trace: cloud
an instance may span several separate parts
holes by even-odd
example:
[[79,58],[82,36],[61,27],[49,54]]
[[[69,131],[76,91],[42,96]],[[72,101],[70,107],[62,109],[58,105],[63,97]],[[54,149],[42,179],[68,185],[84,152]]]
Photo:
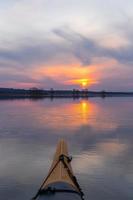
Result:
[[14,47],[11,49],[0,49],[0,60],[8,60],[16,62],[21,65],[27,65],[25,64],[32,65],[39,64],[43,62],[45,63],[46,62],[49,60],[54,59],[54,58],[56,55],[64,50],[65,52],[65,48],[63,49],[61,45],[54,42],[42,40],[40,44],[36,44],[36,41],[29,40],[21,45],[17,46],[19,47]]
[[12,73],[7,74],[1,73],[0,76],[0,82],[15,81],[16,82],[33,83],[38,82],[36,80],[28,76],[20,74],[10,74]]
[[[132,2],[128,0],[126,2],[118,0],[117,2],[114,0],[108,3],[104,0],[100,4],[98,0],[81,2],[80,0],[55,0],[54,2],[39,0],[29,0],[19,1],[13,0],[11,1],[7,0],[0,4],[1,8],[0,17],[0,73],[8,73],[1,80],[13,79],[12,73],[22,76],[20,80],[25,81],[24,76],[32,79],[36,82],[36,78],[34,73],[34,69],[44,68],[43,79],[47,79],[49,85],[55,81],[57,85],[61,84],[59,80],[52,77],[45,74],[46,68],[56,68],[61,71],[64,66],[68,69],[75,70],[72,66],[86,68],[89,72],[89,68],[96,67],[95,74],[97,74],[98,68],[101,69],[97,63],[103,64],[107,78],[111,72],[113,77],[118,68],[122,73],[124,64],[128,72],[130,67],[132,69],[133,59],[133,41],[132,10],[131,8]],[[109,64],[111,59],[116,63],[112,65],[112,73],[108,64],[105,67],[103,60],[107,60]],[[100,76],[101,80],[104,79],[103,84],[107,85],[104,78],[105,74],[102,70],[104,77]],[[130,81],[130,77],[126,73],[128,82]],[[42,82],[41,76],[37,81],[38,82]],[[19,77],[15,80],[19,82]],[[119,79],[119,83],[124,79]],[[65,74],[63,74],[65,80]]]
[[[99,45],[98,41],[93,40],[95,39],[88,38],[80,34],[73,32],[75,31],[61,29],[57,29],[53,31],[56,34],[60,37],[71,43],[71,48],[72,52],[76,58],[77,57],[80,60],[83,65],[89,65],[93,59],[95,57],[100,59],[100,57],[112,58],[116,60],[121,63],[128,63],[133,62],[133,47],[132,43],[129,43],[129,45],[119,48],[113,48],[105,47],[101,45]],[[129,40],[131,40],[131,38],[126,38]]]
[[126,46],[119,48],[111,48],[103,46],[93,39],[88,37],[86,37],[70,29],[65,30],[64,28],[59,28],[61,29],[54,29],[53,32],[59,39],[53,40],[41,40],[37,41],[37,37],[35,40],[31,40],[25,41],[20,45],[15,47],[14,45],[12,48],[1,48],[0,51],[0,61],[6,60],[7,61],[15,62],[20,66],[25,66],[36,65],[42,63],[50,63],[52,60],[56,62],[57,56],[63,64],[64,59],[62,61],[63,55],[70,59],[74,58],[79,61],[82,65],[87,65],[87,66],[92,63],[94,58],[111,58],[116,60],[121,63],[132,63],[133,61],[133,47],[132,43]]
[[[69,28],[60,27],[62,28],[53,29],[51,32],[52,38],[46,39],[40,39],[36,38],[27,40],[23,38],[22,42],[17,45],[15,44],[10,48],[5,46],[0,48],[0,71],[5,74],[0,80],[4,82],[9,79],[10,80],[23,83],[26,82],[26,83],[30,82],[26,79],[33,81],[33,85],[41,86],[53,87],[53,85],[59,88],[65,87],[63,81],[69,81],[70,75],[75,73],[75,67],[84,69],[85,68],[89,71],[84,73],[84,70],[81,70],[83,77],[78,77],[79,78],[87,78],[86,75],[91,76],[89,69],[94,67],[98,69],[94,71],[97,75],[99,70],[98,70],[103,63],[102,75],[100,75],[101,86],[99,82],[99,87],[104,86],[104,85],[112,87],[111,80],[114,83],[119,83],[124,80],[119,76],[116,77],[115,72],[118,76],[118,70],[123,73],[125,70],[129,73],[129,68],[131,68],[133,61],[133,46],[130,42],[125,45],[123,46],[113,48],[108,46],[103,45],[97,40],[88,36],[88,37]],[[40,77],[37,77],[35,73],[39,71],[40,68],[43,73]],[[128,73],[126,73],[128,83],[128,76],[130,83],[130,78]],[[121,88],[120,84],[115,84],[113,88],[117,85]],[[127,36],[128,40],[131,41],[131,37]],[[128,86],[132,87],[132,84],[127,83]],[[54,69],[56,70],[49,70],[48,74],[48,68]],[[110,81],[104,77],[110,77]],[[68,73],[71,68],[71,74]],[[109,76],[111,71],[112,77]],[[124,66],[125,65],[125,69],[120,66]],[[53,74],[51,78],[50,72]],[[16,76],[11,74],[15,73]],[[104,62],[106,59],[106,65]],[[68,70],[64,70],[65,67]],[[77,77],[72,77],[73,79]],[[124,74],[122,75],[124,78]],[[64,73],[67,72],[67,74]]]

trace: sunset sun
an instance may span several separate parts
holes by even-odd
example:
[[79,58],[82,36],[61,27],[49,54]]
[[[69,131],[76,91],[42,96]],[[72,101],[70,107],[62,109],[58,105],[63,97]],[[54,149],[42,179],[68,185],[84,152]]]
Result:
[[88,85],[88,81],[86,80],[82,80],[81,83],[82,87],[86,87]]
[[84,88],[88,86],[88,79],[81,79],[80,82],[80,86],[81,84],[82,88]]

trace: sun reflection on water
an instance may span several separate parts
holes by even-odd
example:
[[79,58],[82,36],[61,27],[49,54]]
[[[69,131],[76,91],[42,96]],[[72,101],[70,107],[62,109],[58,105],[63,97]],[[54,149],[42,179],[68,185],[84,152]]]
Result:
[[101,115],[101,108],[94,102],[90,101],[87,99],[81,99],[83,100],[79,100],[67,102],[62,102],[62,103],[55,106],[52,102],[43,108],[42,104],[35,107],[36,111],[31,112],[33,113],[37,113],[37,115],[33,115],[33,121],[43,127],[44,126],[51,129],[56,130],[60,130],[64,129],[69,130],[76,130],[84,126],[88,126],[92,129],[97,130],[103,130],[103,131],[115,129],[117,128],[117,124],[114,120],[113,122],[109,121],[106,117],[106,115]]
[[[60,134],[62,134],[63,130],[67,130],[67,131],[69,135],[69,132],[73,133],[77,130],[84,126],[90,128],[95,131],[101,131],[106,132],[109,130],[116,130],[119,124],[118,120],[115,120],[116,116],[112,110],[106,109],[105,105],[102,106],[98,104],[94,101],[92,101],[88,99],[79,99],[77,100],[59,101],[55,100],[51,101],[47,100],[43,101],[30,101],[26,103],[24,100],[20,107],[21,111],[21,112],[18,113],[19,117],[18,120],[23,116],[19,114],[25,112],[26,112],[26,116],[30,119],[31,119],[33,123],[33,127],[35,126],[43,128],[48,128],[49,130],[53,130],[55,133],[55,129]],[[17,102],[12,103],[12,107],[14,104],[14,110],[17,103],[19,107],[19,102],[15,101]],[[110,120],[108,117],[109,114],[113,120]],[[24,122],[25,125],[28,122]],[[24,121],[24,119],[21,120]],[[16,112],[18,111],[17,109]]]

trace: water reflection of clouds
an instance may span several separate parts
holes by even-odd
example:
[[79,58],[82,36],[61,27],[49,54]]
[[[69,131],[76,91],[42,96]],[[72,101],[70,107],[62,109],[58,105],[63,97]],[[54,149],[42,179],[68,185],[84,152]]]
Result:
[[82,154],[74,157],[73,164],[74,168],[76,173],[80,174],[82,171],[82,174],[91,174],[96,173],[94,172],[98,169],[101,169],[104,165],[103,160],[103,156],[95,154],[91,154],[88,152],[82,152]]
[[[104,112],[101,116],[102,111],[103,112],[101,107],[97,104],[91,101],[85,100],[81,100],[76,102],[72,101],[66,103],[62,103],[58,105],[55,106],[49,105],[43,107],[42,104],[37,104],[37,106],[32,108],[32,114],[31,116],[36,123],[37,120],[38,125],[42,127],[46,127],[51,129],[62,130],[67,129],[68,131],[75,130],[79,129],[81,126],[85,126],[88,125],[93,129],[106,131],[109,130],[115,130],[117,127],[117,121],[110,121],[104,114]],[[33,113],[37,113],[36,115]]]
[[128,148],[127,144],[123,143],[125,144],[119,142],[116,140],[111,140],[113,141],[109,140],[111,141],[101,142],[97,147],[98,151],[104,155],[107,156],[119,156],[123,154],[127,149]]
[[0,143],[0,156],[1,160],[0,165],[0,180],[6,179],[6,178],[13,182],[17,182],[17,184],[23,184],[26,180],[26,184],[30,184],[33,180],[34,179],[39,181],[39,179],[42,180],[42,177],[40,177],[40,172],[45,176],[49,168],[53,153],[55,148],[51,146],[45,145],[44,145],[39,142],[40,143],[33,141],[31,143],[26,141],[27,140],[11,139],[7,139],[9,140],[2,139]]
[[97,172],[95,171],[99,171],[99,169],[104,169],[106,166],[106,161],[114,157],[123,155],[123,154],[127,149],[128,148],[126,144],[123,144],[118,142],[114,140],[112,141],[100,142],[95,145],[95,148],[93,145],[93,150],[91,151],[84,151],[80,154],[76,156],[75,155],[74,164],[75,168],[77,172],[78,173],[92,174]]
[[[65,129],[69,133],[73,133],[77,130],[84,126],[88,126],[96,132],[99,133],[100,131],[107,132],[112,130],[116,130],[119,126],[121,122],[120,119],[121,111],[116,109],[113,105],[107,104],[105,101],[105,104],[90,100],[75,100],[77,101],[70,100],[64,101],[66,100],[53,100],[53,103],[47,99],[43,100],[45,101],[18,100],[10,102],[6,101],[6,107],[4,112],[5,114],[5,119],[3,115],[2,122],[2,126],[10,124],[19,128],[21,122],[25,128],[33,127],[41,129],[49,129],[53,134],[53,131],[58,134],[62,134]],[[7,114],[9,115],[8,124],[6,122],[7,118]]]
[[[113,195],[112,198],[118,197],[123,200],[123,197],[133,197],[131,186],[133,182],[132,173],[133,175],[133,159],[132,155],[133,149],[132,145],[133,137],[132,131],[133,127],[132,118],[133,120],[133,102],[129,99],[122,99],[91,99],[87,100],[57,99],[51,101],[47,99],[35,101],[27,100],[1,101],[0,104],[0,112],[1,110],[0,122],[0,192],[6,200],[8,199],[7,196],[16,192],[16,196],[12,199],[28,199],[32,196],[34,189],[36,190],[42,179],[46,174],[53,156],[54,151],[57,141],[61,136],[68,140],[70,152],[74,157],[72,164],[85,191],[88,200],[89,199],[99,200],[107,199],[109,191]],[[96,190],[99,195],[95,196]],[[17,188],[24,188],[21,191]],[[89,192],[87,188],[91,188]],[[24,194],[26,190],[28,194]],[[100,194],[102,198],[98,198]],[[3,186],[4,183],[6,187]]]

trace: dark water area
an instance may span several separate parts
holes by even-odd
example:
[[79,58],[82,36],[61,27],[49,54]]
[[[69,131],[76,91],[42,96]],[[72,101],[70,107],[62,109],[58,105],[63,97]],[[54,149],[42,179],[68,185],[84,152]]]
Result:
[[69,147],[69,151],[73,158],[72,164],[74,171],[85,194],[85,200],[133,200],[133,98],[110,98],[104,99],[98,98],[94,98],[86,100],[60,99],[46,99],[34,100],[30,99],[6,100],[0,100],[0,200],[28,200],[32,198],[46,175],[50,166],[57,143],[60,138],[63,138],[67,140]]

